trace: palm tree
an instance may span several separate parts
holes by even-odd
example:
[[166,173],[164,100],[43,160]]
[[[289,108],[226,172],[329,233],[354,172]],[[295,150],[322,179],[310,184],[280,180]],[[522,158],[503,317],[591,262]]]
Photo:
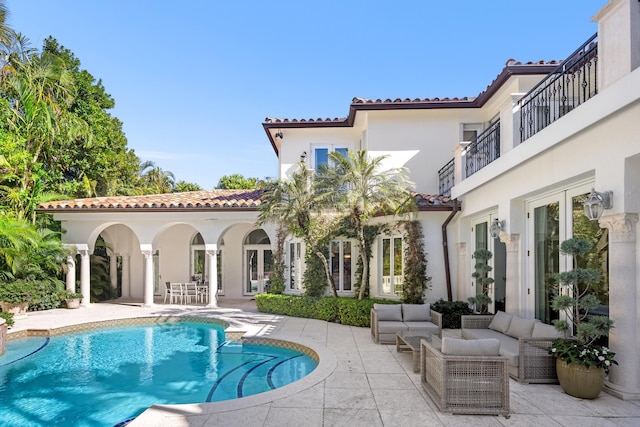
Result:
[[325,195],[314,191],[313,182],[313,173],[301,163],[297,171],[292,174],[291,179],[287,180],[271,181],[267,184],[264,198],[260,208],[258,220],[259,225],[270,222],[283,224],[291,234],[302,239],[307,247],[320,259],[323,265],[328,284],[334,297],[338,297],[334,280],[329,268],[327,235],[329,236],[330,231],[336,228],[332,226],[335,221],[332,217],[320,215]]
[[152,194],[159,194],[172,192],[176,184],[175,176],[172,172],[164,170],[151,161],[146,161],[140,164],[139,175],[140,177],[145,184],[149,193]]
[[17,271],[21,256],[29,246],[35,245],[39,238],[38,234],[34,228],[24,221],[9,218],[5,216],[0,216],[0,281],[5,281],[12,278]]
[[368,283],[369,261],[366,252],[365,228],[375,216],[404,213],[413,209],[414,202],[410,191],[414,184],[407,179],[407,168],[401,168],[383,169],[382,165],[387,156],[370,158],[365,150],[349,151],[346,156],[338,152],[333,152],[328,156],[333,165],[321,168],[316,178],[320,192],[326,193],[335,209],[339,212],[346,212],[357,235],[360,247],[360,258],[363,268],[362,280],[359,291],[359,300],[363,299],[366,293]]

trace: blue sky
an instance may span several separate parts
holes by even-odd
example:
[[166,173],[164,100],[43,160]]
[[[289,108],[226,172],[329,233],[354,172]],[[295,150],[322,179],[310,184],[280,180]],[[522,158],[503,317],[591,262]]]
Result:
[[213,188],[221,176],[237,173],[250,177],[274,177],[277,173],[277,160],[260,123],[267,117],[306,118],[346,117],[352,97],[381,98],[408,98],[476,96],[488,86],[511,57],[522,62],[565,58],[598,30],[591,18],[607,0],[540,0],[523,2],[510,0],[412,0],[240,1],[171,0],[5,0],[10,13],[8,24],[25,35],[37,49],[50,34],[75,54],[87,71],[100,80],[117,103],[111,114],[122,120],[129,145],[143,161],[150,160],[175,174],[177,179],[199,183],[205,189]]

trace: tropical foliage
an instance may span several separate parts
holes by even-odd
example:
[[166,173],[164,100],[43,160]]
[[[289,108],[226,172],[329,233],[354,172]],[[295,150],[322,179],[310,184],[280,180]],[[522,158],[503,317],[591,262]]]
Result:
[[412,185],[406,177],[406,169],[383,169],[384,156],[371,158],[364,150],[346,153],[332,152],[329,157],[330,163],[319,168],[314,174],[302,161],[288,179],[268,182],[260,209],[259,224],[270,222],[284,225],[291,235],[302,239],[307,249],[305,256],[306,267],[303,280],[307,294],[321,296],[328,288],[333,296],[337,296],[336,284],[330,271],[329,244],[337,236],[355,237],[359,243],[358,276],[358,299],[363,299],[368,295],[370,247],[378,232],[383,229],[375,217],[412,212],[414,204],[410,191]]

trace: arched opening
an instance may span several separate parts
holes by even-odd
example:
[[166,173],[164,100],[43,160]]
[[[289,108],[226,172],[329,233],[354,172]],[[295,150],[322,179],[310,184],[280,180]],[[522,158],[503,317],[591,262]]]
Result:
[[268,236],[263,229],[257,229],[250,232],[246,237],[244,241],[244,270],[245,274],[243,295],[253,295],[264,292],[268,292],[270,284],[270,277],[273,264],[273,260],[270,241]]
[[[204,240],[200,233],[196,233],[191,241],[190,248],[190,272],[191,280],[200,283],[208,283],[210,271],[208,257],[206,253]],[[224,295],[223,278],[223,263],[222,261],[224,245],[224,239],[221,239],[218,252],[216,257],[217,269],[217,280],[218,294]]]

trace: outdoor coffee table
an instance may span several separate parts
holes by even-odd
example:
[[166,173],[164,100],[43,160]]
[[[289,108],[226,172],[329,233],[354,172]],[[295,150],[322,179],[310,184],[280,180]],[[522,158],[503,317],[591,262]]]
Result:
[[439,345],[439,338],[431,333],[425,331],[421,332],[413,331],[405,331],[396,333],[396,348],[397,352],[412,352],[413,371],[417,373],[420,372],[420,343],[423,338],[428,342],[437,341]]

